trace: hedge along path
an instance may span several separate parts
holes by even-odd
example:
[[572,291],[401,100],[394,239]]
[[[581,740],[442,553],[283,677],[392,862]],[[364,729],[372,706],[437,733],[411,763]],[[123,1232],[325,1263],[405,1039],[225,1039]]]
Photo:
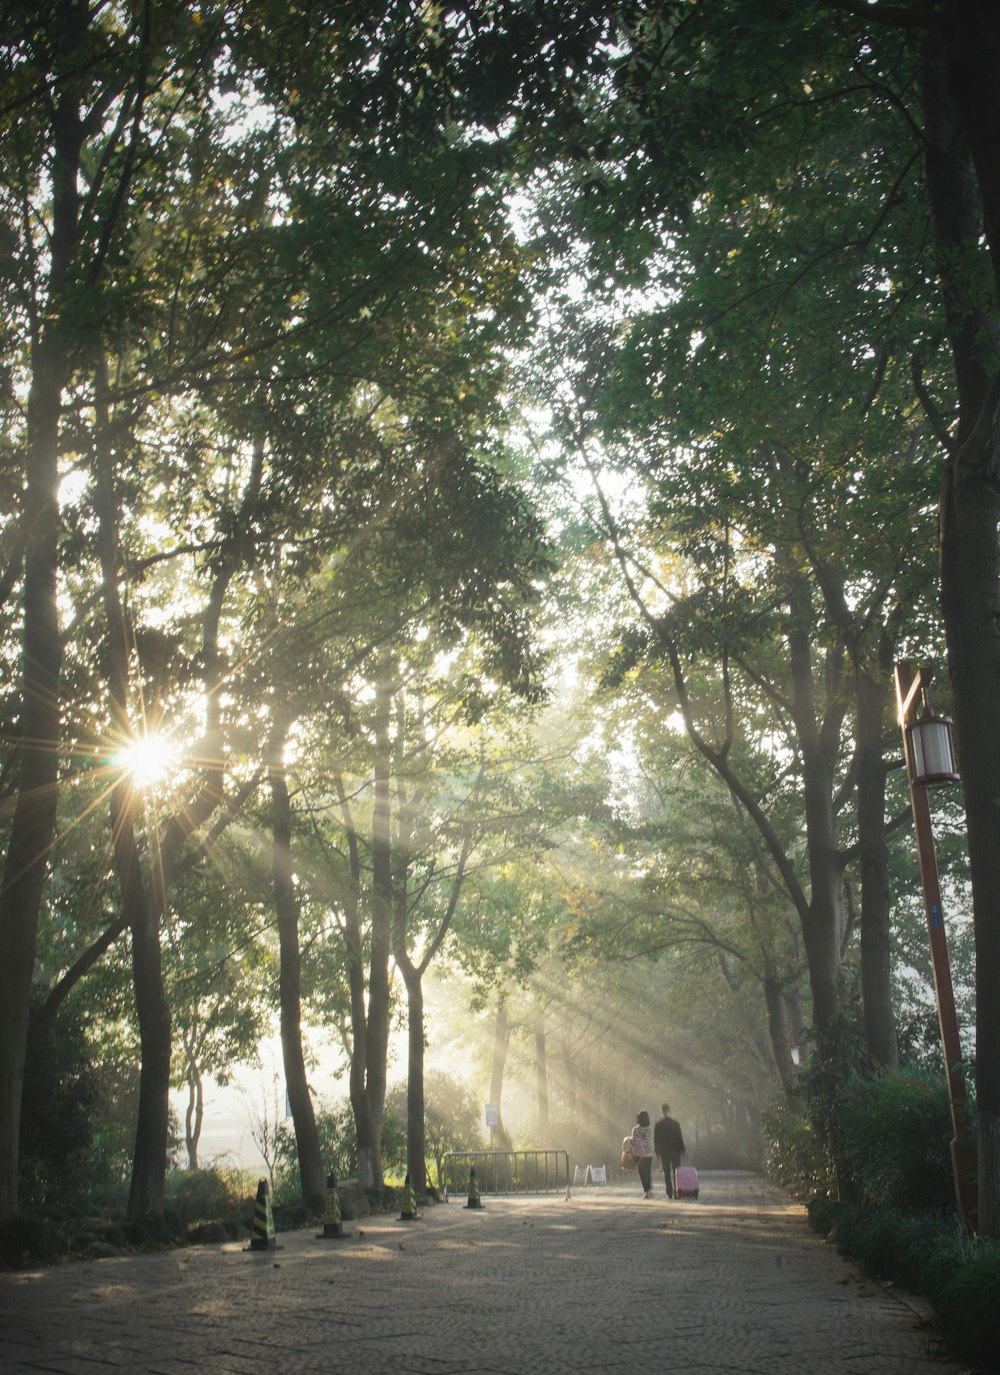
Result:
[[278,1251],[249,1253],[236,1243],[69,1264],[0,1276],[0,1364],[7,1375],[71,1372],[109,1365],[164,1375],[216,1372],[417,1372],[531,1375],[652,1369],[761,1375],[877,1371],[880,1375],[959,1372],[965,1367],[936,1358],[937,1346],[919,1303],[867,1282],[809,1228],[803,1209],[750,1174],[702,1173],[700,1201],[667,1202],[661,1174],[654,1174],[655,1198],[644,1200],[637,1182],[573,1189],[570,1196],[484,1197],[482,1209],[467,1210],[460,1200],[419,1208],[416,1222],[385,1215],[345,1222],[345,1236],[335,1242],[316,1240],[315,1227],[278,1236]]

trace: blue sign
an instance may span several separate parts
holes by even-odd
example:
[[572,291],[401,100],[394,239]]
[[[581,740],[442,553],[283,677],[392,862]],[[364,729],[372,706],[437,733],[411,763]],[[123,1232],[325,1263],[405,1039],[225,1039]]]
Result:
[[929,909],[931,924],[934,929],[940,929],[942,926],[942,914],[940,905],[936,903],[931,903]]

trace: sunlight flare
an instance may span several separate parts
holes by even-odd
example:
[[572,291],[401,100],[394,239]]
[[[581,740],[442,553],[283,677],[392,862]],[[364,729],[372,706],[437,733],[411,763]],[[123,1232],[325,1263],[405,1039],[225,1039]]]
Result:
[[177,747],[162,734],[145,734],[134,739],[115,753],[114,761],[117,766],[130,774],[136,786],[142,788],[156,786],[164,781],[177,760]]

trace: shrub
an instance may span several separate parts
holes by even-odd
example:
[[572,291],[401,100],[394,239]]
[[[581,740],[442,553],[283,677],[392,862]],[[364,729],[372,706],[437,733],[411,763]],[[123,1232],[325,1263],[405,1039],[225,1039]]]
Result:
[[70,1003],[65,1004],[57,1021],[40,1025],[34,1018],[44,1001],[45,991],[36,987],[32,994],[32,1030],[27,1043],[21,1107],[21,1130],[19,1160],[19,1196],[30,1205],[79,1186],[82,1162],[90,1145],[99,1093],[81,1012]]
[[190,1171],[176,1170],[167,1175],[164,1216],[170,1235],[183,1235],[193,1241],[216,1241],[224,1239],[223,1233],[234,1239],[244,1234],[248,1194],[255,1195],[256,1182],[249,1172],[236,1169],[226,1170],[214,1168]]
[[[319,1108],[315,1115],[321,1151],[326,1171],[341,1179],[355,1174],[357,1170],[357,1152],[353,1114],[349,1101],[344,1100],[332,1108]],[[295,1135],[291,1126],[281,1122],[277,1131],[274,1177],[274,1194],[276,1199],[292,1199],[301,1197],[302,1188]]]
[[14,1267],[37,1261],[51,1261],[66,1255],[69,1248],[68,1238],[64,1230],[48,1217],[22,1214],[15,1214],[0,1232],[0,1262],[6,1267]]
[[876,1209],[942,1213],[954,1207],[954,1191],[950,1152],[951,1119],[946,1085],[941,1074],[912,1069],[889,1071],[869,1080],[855,1079],[845,1087],[834,1125],[839,1165],[853,1181],[856,1201]]
[[997,1313],[1000,1308],[1000,1244],[994,1242],[973,1247],[971,1243],[963,1243],[964,1256],[962,1263],[943,1268],[939,1276],[935,1304],[945,1334],[953,1350],[967,1359],[983,1363],[996,1358]]
[[831,1187],[831,1167],[828,1153],[820,1136],[812,1124],[793,1112],[785,1104],[779,1104],[764,1112],[761,1121],[763,1148],[762,1168],[766,1177],[800,1198],[825,1194]]
[[236,1170],[228,1171],[216,1168],[193,1170],[174,1170],[166,1177],[165,1201],[184,1229],[195,1221],[220,1220],[239,1213],[244,1207],[247,1193],[255,1188],[247,1172]]

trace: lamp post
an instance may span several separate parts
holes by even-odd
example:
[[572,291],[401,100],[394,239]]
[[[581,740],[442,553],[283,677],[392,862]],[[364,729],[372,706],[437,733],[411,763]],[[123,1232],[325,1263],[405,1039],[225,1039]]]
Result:
[[[962,1060],[927,789],[958,782],[949,719],[932,714],[927,698],[929,672],[901,662],[895,669],[896,689],[927,922],[941,1038],[944,1055],[954,1135],[950,1145],[956,1196],[960,1213],[970,1235],[974,1235],[977,1206],[977,1152],[970,1119]],[[914,710],[918,695],[923,706],[919,717]]]

